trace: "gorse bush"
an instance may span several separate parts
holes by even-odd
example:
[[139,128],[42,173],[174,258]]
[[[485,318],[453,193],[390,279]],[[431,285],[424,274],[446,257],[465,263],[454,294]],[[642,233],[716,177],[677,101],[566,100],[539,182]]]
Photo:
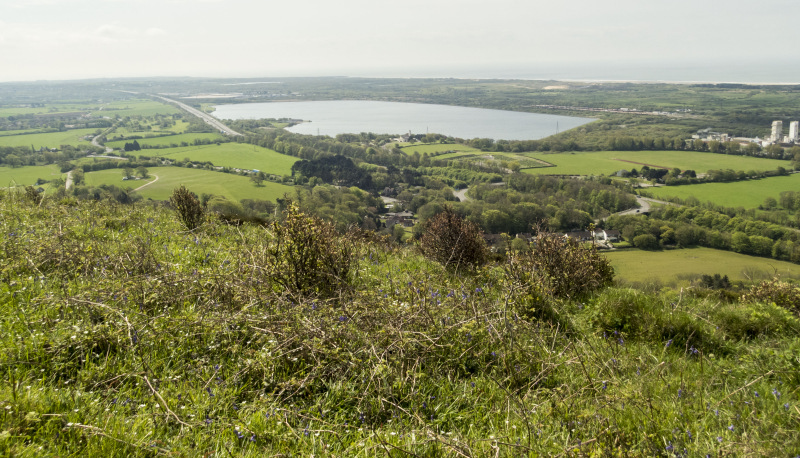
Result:
[[186,228],[190,230],[194,230],[202,224],[204,216],[204,210],[195,194],[191,192],[182,185],[181,187],[174,190],[170,199],[170,203],[172,207],[177,213],[181,221]]
[[293,295],[317,297],[327,299],[339,297],[347,293],[356,274],[357,238],[354,233],[342,236],[337,233],[334,224],[301,212],[296,203],[291,203],[284,212],[282,220],[273,222],[270,227],[271,239],[264,247],[263,262],[266,279],[283,291]]
[[787,309],[800,316],[800,287],[791,285],[776,278],[775,279],[764,281],[754,286],[742,296],[742,302],[771,302]]
[[42,194],[37,191],[34,187],[30,186],[25,186],[25,196],[28,201],[35,205],[39,205],[43,198]]
[[455,213],[450,207],[446,207],[442,212],[430,218],[424,223],[419,244],[420,249],[424,256],[441,264],[450,269],[455,270],[462,268],[471,269],[486,263],[488,252],[481,231],[477,224],[465,220]]
[[607,258],[603,256],[593,247],[587,248],[574,239],[547,233],[540,233],[535,239],[530,250],[521,252],[515,251],[511,253],[505,266],[507,274],[519,284],[527,284],[546,296],[561,299],[580,299],[593,292],[612,284],[614,271]]

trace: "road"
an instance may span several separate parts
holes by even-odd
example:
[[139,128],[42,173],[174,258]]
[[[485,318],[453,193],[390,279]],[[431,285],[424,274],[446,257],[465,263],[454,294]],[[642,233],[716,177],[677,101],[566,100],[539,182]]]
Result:
[[469,188],[465,188],[460,190],[455,190],[453,191],[453,195],[458,198],[460,202],[465,202],[470,200],[470,198],[466,196],[468,189]]
[[651,207],[650,203],[656,203],[668,205],[677,205],[671,202],[664,201],[648,198],[637,196],[636,199],[640,207],[616,213],[614,215],[624,216],[625,215],[633,215],[645,213],[649,212]]
[[98,135],[94,137],[91,141],[92,145],[102,148],[104,147],[105,149],[106,154],[109,154],[113,152],[113,148],[107,147],[103,145],[99,144],[98,139],[99,138],[114,129],[114,127],[112,127]]
[[232,130],[214,117],[206,113],[204,113],[184,103],[161,96],[155,96],[165,101],[176,105],[187,112],[204,120],[208,124],[212,126],[227,135],[238,136],[243,135]]

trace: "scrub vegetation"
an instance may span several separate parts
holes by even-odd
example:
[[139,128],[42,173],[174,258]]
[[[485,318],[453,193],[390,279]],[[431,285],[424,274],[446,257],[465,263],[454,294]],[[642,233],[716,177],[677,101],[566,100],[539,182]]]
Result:
[[[533,263],[492,262],[470,272],[450,270],[426,260],[412,249],[368,236],[340,236],[311,222],[293,206],[285,207],[286,222],[268,230],[260,225],[233,226],[207,217],[191,232],[170,209],[151,205],[45,199],[38,205],[18,193],[3,193],[0,203],[2,367],[0,404],[0,450],[7,455],[107,455],[214,454],[252,456],[275,454],[551,455],[555,454],[714,455],[766,455],[800,452],[798,403],[800,323],[794,309],[773,297],[794,301],[799,290],[782,282],[761,284],[728,304],[706,294],[668,291],[650,294],[599,283],[577,295],[556,287],[536,290],[536,302],[522,272],[537,273],[538,248],[527,253]],[[580,266],[580,246],[560,261],[561,269]],[[274,272],[305,277],[303,282],[279,281]],[[328,270],[352,264],[350,273]]]
[[[772,119],[800,120],[795,86],[689,85],[513,81],[286,78],[268,85],[228,84],[221,80],[161,79],[90,82],[0,84],[0,455],[17,456],[768,456],[800,454],[800,308],[800,197],[792,171],[800,169],[800,147],[693,141],[691,135],[708,127],[734,135],[767,136]],[[282,130],[297,119],[230,120],[216,127],[145,94],[172,94],[208,112],[215,101],[190,96],[244,91],[232,101],[365,99],[433,103],[592,116],[598,121],[541,140],[463,139],[436,134],[305,136]],[[643,195],[668,197],[672,202],[647,203]]]

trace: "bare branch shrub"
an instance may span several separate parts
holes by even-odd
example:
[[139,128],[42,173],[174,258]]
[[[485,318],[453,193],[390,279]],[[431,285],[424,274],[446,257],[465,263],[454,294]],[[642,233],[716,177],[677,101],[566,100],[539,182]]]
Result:
[[428,219],[423,226],[423,232],[419,246],[424,256],[441,264],[450,269],[457,269],[461,267],[474,268],[485,263],[488,255],[487,248],[480,229],[477,224],[465,220],[455,213],[452,208],[446,207],[444,211]]
[[181,221],[187,229],[194,230],[202,224],[204,216],[204,211],[202,206],[196,196],[182,185],[181,187],[174,190],[170,199],[170,203],[172,207],[177,213]]

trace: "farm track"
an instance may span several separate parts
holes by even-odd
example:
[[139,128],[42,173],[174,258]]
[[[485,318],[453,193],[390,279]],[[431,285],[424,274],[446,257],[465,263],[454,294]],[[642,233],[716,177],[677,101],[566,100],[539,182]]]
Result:
[[144,188],[158,181],[159,177],[159,176],[154,174],[155,179],[150,182],[146,183],[143,185],[133,190],[135,192],[139,191]]

